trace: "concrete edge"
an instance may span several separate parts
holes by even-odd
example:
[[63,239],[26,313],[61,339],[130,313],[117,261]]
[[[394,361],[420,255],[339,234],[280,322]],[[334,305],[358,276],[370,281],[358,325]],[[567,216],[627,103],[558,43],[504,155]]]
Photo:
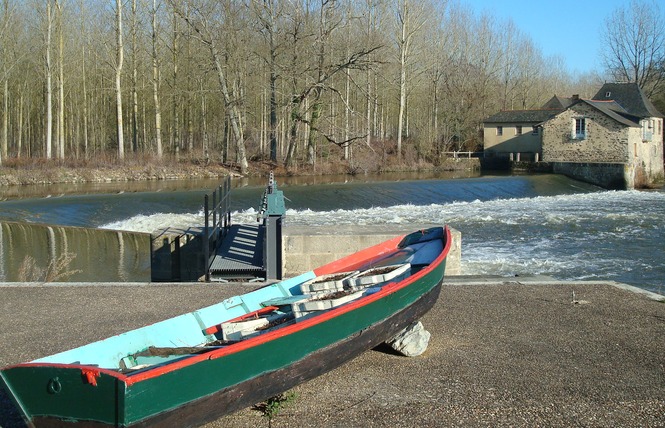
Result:
[[5,288],[45,288],[88,287],[137,287],[153,287],[153,288],[178,286],[179,287],[214,287],[243,286],[249,288],[255,288],[273,283],[273,281],[269,282],[172,282],[51,282],[47,283],[41,282],[12,282],[0,283],[0,289]]
[[618,288],[633,292],[633,293],[642,294],[651,299],[661,302],[665,302],[665,296],[651,291],[642,289],[638,287],[626,284],[613,281],[607,281],[608,284]]
[[573,285],[578,286],[601,285],[610,286],[644,296],[652,300],[661,302],[665,302],[665,296],[651,291],[627,284],[614,281],[604,280],[593,281],[587,280],[558,280],[547,277],[540,277],[536,276],[532,277],[473,277],[465,278],[463,275],[458,277],[452,277],[444,278],[443,285],[449,286],[500,285]]
[[[577,286],[600,285],[610,286],[644,296],[654,301],[665,302],[665,296],[654,292],[620,282],[604,280],[594,281],[557,280],[553,278],[544,276],[509,277],[487,276],[451,276],[444,279],[443,285],[450,286],[507,285],[573,285]],[[59,287],[156,287],[180,287],[209,286],[223,287],[231,285],[236,286],[242,286],[253,289],[264,285],[268,285],[276,281],[269,282],[232,282],[228,283],[222,282],[125,282],[121,283],[115,282],[55,282],[51,283],[31,282],[12,282],[0,283],[0,288],[36,288]]]

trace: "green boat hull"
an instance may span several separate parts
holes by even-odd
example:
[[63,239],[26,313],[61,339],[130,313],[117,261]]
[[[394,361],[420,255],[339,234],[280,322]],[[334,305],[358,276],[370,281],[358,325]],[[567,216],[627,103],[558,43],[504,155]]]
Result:
[[435,303],[439,296],[446,258],[423,275],[414,275],[408,284],[369,302],[318,321],[309,321],[305,327],[219,357],[214,354],[153,376],[120,376],[114,371],[101,369],[91,372],[85,366],[67,365],[19,365],[1,371],[2,380],[30,424],[37,426],[64,426],[70,423],[78,427],[91,426],[137,427],[142,426],[195,426],[252,405],[338,367],[363,352],[380,344],[423,316]]

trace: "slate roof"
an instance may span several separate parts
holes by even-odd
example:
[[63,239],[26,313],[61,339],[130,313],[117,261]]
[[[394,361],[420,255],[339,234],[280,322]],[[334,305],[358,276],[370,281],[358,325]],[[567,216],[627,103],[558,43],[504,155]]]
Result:
[[575,99],[571,97],[562,97],[554,95],[551,99],[544,104],[542,108],[545,109],[564,109],[568,107],[574,103]]
[[569,98],[554,95],[541,109],[529,110],[511,110],[501,111],[485,119],[483,123],[504,124],[517,124],[522,123],[538,125],[552,118],[578,102],[584,102],[600,111],[618,122],[631,127],[639,126],[640,119],[651,117],[664,117],[653,105],[636,83],[605,83],[591,100],[581,99],[577,96]]
[[607,101],[612,100],[619,104],[629,114],[638,118],[656,117],[660,118],[664,117],[653,105],[636,83],[605,83],[592,99],[595,101]]
[[497,113],[487,118],[482,122],[486,123],[532,123],[537,124],[546,121],[564,110],[560,108],[554,109],[519,110],[508,110]]
[[634,127],[639,127],[640,118],[634,115],[629,114],[620,104],[613,100],[609,101],[587,100],[579,100],[590,105],[616,121],[627,126]]

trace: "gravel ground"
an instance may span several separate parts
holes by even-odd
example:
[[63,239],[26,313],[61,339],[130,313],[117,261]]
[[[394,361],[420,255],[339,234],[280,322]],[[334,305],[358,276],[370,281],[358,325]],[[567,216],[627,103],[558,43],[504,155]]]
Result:
[[[341,427],[506,426],[665,427],[665,303],[603,283],[522,283],[493,280],[483,283],[462,281],[446,285],[435,308],[421,320],[432,336],[427,353],[415,358],[400,357],[385,350],[371,350],[344,366],[291,390],[295,398],[270,421],[271,427]],[[188,311],[250,289],[242,285],[163,285],[155,286],[52,287],[0,287],[0,366],[33,359]],[[269,427],[269,421],[258,410],[247,409],[210,423],[205,427]],[[0,395],[0,427],[20,426],[7,398]]]

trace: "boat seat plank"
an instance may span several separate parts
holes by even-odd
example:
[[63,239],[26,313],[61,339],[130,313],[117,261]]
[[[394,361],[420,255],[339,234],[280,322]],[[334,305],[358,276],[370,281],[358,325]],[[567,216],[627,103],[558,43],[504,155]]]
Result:
[[290,305],[295,302],[299,301],[306,297],[305,295],[297,295],[293,296],[289,296],[279,297],[268,300],[261,303],[261,305],[265,307],[274,306],[285,306]]

